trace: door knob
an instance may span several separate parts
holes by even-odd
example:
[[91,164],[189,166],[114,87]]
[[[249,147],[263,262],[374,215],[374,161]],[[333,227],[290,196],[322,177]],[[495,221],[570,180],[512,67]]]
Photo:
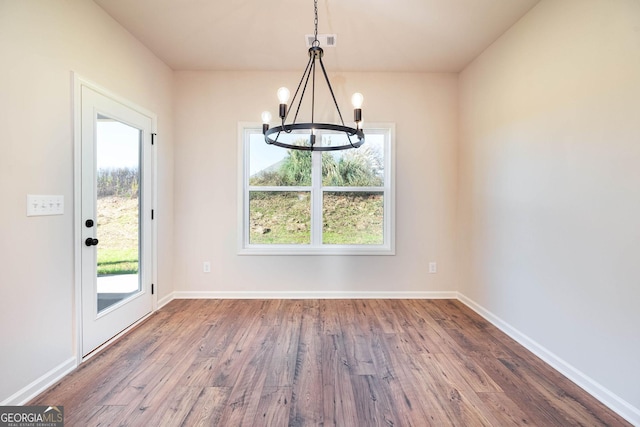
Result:
[[85,241],[85,245],[88,246],[94,246],[98,244],[99,243],[98,239],[92,238],[87,238]]

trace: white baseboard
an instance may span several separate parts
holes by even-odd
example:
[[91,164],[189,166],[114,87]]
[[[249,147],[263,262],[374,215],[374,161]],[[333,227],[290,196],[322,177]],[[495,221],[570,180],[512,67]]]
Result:
[[0,403],[0,406],[18,406],[23,405],[53,385],[77,367],[77,359],[72,357],[43,375],[6,399]]
[[158,300],[157,301],[157,310],[158,310],[163,307],[174,299],[175,299],[174,294],[175,293],[171,293],[166,296]]
[[547,349],[500,318],[474,301],[462,294],[458,293],[458,299],[477,313],[516,341],[576,384],[629,422],[634,425],[640,426],[640,409],[635,407],[606,388]]
[[236,292],[230,291],[215,291],[199,292],[184,291],[180,292],[174,292],[171,299],[457,299],[458,293],[446,291],[423,292],[415,291],[400,291],[396,292],[390,291],[371,292],[343,291],[243,291]]

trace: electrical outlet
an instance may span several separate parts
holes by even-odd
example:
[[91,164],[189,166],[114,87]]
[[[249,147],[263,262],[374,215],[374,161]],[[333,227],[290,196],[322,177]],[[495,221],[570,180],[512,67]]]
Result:
[[64,215],[64,195],[27,195],[27,216],[59,215]]
[[429,262],[429,273],[433,274],[437,273],[437,263],[435,262]]
[[211,271],[211,263],[209,262],[204,262],[203,265],[203,272],[206,273],[210,273]]

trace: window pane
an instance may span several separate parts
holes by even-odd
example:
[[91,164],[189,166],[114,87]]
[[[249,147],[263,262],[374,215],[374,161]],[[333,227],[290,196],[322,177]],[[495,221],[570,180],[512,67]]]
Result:
[[384,186],[384,139],[383,135],[374,135],[366,136],[366,141],[363,146],[356,149],[323,153],[322,163],[323,186],[353,186],[357,187],[368,186]]
[[384,200],[382,192],[324,192],[323,197],[323,244],[355,245],[379,245],[384,243],[383,232],[384,215],[383,210]]
[[262,134],[252,134],[250,139],[249,156],[249,185],[254,186],[311,186],[311,151],[305,151],[287,150],[283,148],[266,144]]
[[250,191],[249,196],[249,216],[250,234],[249,238],[251,244],[310,244],[310,231],[311,205],[309,192],[278,192]]

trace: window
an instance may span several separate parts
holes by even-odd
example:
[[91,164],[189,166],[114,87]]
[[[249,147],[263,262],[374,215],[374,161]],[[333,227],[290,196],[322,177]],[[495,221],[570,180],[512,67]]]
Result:
[[[365,127],[366,142],[361,148],[339,151],[317,152],[290,150],[265,144],[261,127],[240,125],[240,188],[242,192],[240,199],[240,254],[315,254],[394,255],[393,130],[393,125]],[[332,141],[343,145],[346,135],[330,131],[316,133],[316,144],[331,145]],[[279,136],[292,144],[308,135],[292,134]]]

